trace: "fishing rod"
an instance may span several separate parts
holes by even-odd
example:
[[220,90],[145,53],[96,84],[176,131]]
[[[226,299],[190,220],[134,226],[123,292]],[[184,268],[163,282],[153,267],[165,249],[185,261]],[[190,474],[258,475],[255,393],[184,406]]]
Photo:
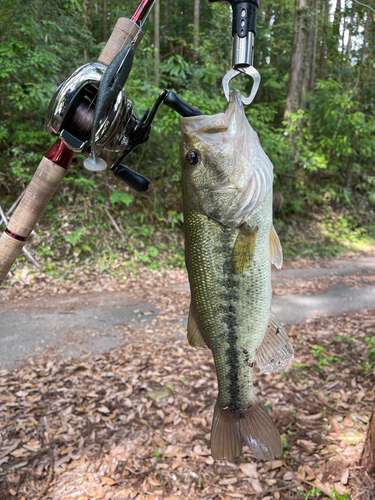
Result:
[[121,162],[136,146],[148,140],[153,119],[159,106],[163,103],[183,116],[193,116],[202,114],[199,109],[186,103],[173,92],[165,89],[158,97],[150,114],[148,108],[139,121],[133,111],[132,103],[125,95],[124,87],[132,67],[134,52],[143,38],[142,26],[156,0],[142,0],[131,19],[120,18],[97,61],[78,68],[56,91],[50,102],[46,117],[46,131],[58,138],[41,161],[17,208],[0,238],[0,285],[6,277],[13,264],[18,257],[29,235],[65,176],[75,153],[82,153],[88,157],[83,164],[90,171],[101,171],[107,166],[104,160],[96,158],[96,149],[122,153],[111,169],[116,177],[126,183],[138,192],[147,191],[150,181]]

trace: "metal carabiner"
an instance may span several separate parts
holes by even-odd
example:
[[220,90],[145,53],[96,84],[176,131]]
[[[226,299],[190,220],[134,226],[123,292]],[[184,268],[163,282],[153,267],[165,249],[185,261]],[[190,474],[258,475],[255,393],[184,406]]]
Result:
[[237,77],[240,74],[245,74],[253,78],[253,85],[249,96],[247,97],[241,95],[241,100],[244,105],[249,105],[254,99],[259,87],[261,78],[259,72],[252,66],[247,66],[245,67],[233,67],[224,77],[222,81],[223,88],[226,99],[229,101],[229,91],[230,93],[229,85],[230,81]]

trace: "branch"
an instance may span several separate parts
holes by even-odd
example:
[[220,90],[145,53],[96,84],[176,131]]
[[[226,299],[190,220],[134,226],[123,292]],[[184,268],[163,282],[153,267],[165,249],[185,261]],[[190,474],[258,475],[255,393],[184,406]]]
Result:
[[368,5],[362,3],[357,0],[352,0],[356,3],[369,9],[374,13],[375,13],[375,10],[371,7]]

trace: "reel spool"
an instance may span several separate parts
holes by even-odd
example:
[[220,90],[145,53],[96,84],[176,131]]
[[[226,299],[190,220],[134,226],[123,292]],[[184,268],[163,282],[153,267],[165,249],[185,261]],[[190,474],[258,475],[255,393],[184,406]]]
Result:
[[[66,80],[58,88],[51,100],[47,112],[45,125],[47,132],[53,136],[58,136],[70,150],[89,156],[91,152],[91,129],[95,112],[95,103],[101,79],[108,66],[95,62],[85,65],[78,69]],[[104,149],[111,152],[121,152],[126,149],[130,134],[138,122],[132,110],[132,102],[126,98],[125,92],[122,90],[102,118],[95,137],[96,149]]]

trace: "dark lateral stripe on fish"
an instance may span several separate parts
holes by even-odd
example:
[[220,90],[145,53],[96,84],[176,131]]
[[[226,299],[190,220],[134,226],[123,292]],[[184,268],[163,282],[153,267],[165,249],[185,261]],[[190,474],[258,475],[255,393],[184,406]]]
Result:
[[231,233],[222,232],[221,237],[221,253],[228,256],[223,263],[223,270],[226,278],[222,280],[223,291],[222,295],[223,303],[229,305],[225,307],[223,319],[227,327],[224,337],[228,346],[225,351],[227,363],[230,367],[229,374],[229,388],[230,400],[227,405],[232,409],[240,408],[240,398],[239,375],[240,360],[238,348],[238,324],[236,320],[236,310],[235,305],[238,300],[238,277],[232,274],[232,270],[233,266],[231,252],[232,245],[229,240]]

